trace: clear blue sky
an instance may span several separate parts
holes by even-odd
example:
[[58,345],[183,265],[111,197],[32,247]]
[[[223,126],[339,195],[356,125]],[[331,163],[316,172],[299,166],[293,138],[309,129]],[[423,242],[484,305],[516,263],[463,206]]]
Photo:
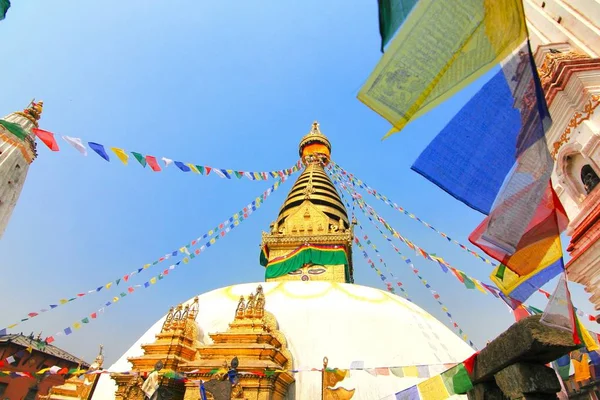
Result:
[[[0,27],[3,49],[0,115],[24,108],[33,97],[45,101],[42,129],[143,153],[217,167],[259,171],[285,168],[297,161],[297,144],[316,118],[332,143],[334,160],[407,209],[462,242],[483,217],[464,206],[409,169],[419,153],[452,116],[477,90],[477,84],[384,142],[380,141],[390,125],[356,99],[356,93],[380,58],[376,2],[316,1],[192,1],[152,2],[141,0],[92,2],[32,0],[15,2]],[[60,153],[52,153],[40,143],[38,159],[31,166],[24,190],[0,246],[2,310],[0,324],[4,326],[65,297],[97,287],[182,246],[230,216],[265,190],[271,183],[219,179],[182,173],[173,167],[156,174],[132,161],[126,168],[115,159],[110,164],[91,153],[86,159],[59,139]],[[110,308],[97,320],[55,344],[91,362],[100,343],[105,345],[108,366],[172,305],[209,290],[237,283],[263,281],[264,270],[258,263],[260,234],[275,217],[293,182],[288,182],[255,214],[208,251],[151,288],[137,291]],[[440,294],[457,321],[480,347],[515,321],[505,306],[492,296],[465,289],[457,280],[426,260],[412,256],[423,275]],[[486,280],[491,268],[415,222],[371,199],[371,203],[402,233],[427,250],[437,254],[474,277]],[[22,324],[15,331],[54,333],[90,314],[119,292],[115,290],[93,294]],[[413,300],[442,321],[448,323],[429,293],[368,223],[364,223],[396,275],[400,276]],[[355,277],[358,284],[383,288],[378,277],[355,251]],[[572,285],[576,304],[588,313],[593,310],[580,286]],[[152,268],[133,282],[142,283],[154,275]],[[543,308],[546,299],[535,295],[531,303]]]

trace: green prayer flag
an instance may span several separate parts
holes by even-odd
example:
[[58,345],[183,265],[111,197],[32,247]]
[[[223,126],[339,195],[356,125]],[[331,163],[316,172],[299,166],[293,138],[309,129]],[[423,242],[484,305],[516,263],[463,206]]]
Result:
[[474,387],[471,381],[467,371],[462,363],[442,373],[441,377],[450,395],[457,394],[465,394]]
[[6,15],[7,12],[11,5],[10,0],[0,0],[0,20],[1,20],[5,19]]
[[238,179],[241,179],[243,175],[243,174],[238,171],[234,171],[235,174]]
[[381,46],[381,51],[384,52],[384,48],[404,21],[418,0],[378,0],[379,12],[379,28],[382,41]]
[[196,165],[196,167],[200,173],[201,174],[205,175],[204,174],[205,170],[203,166]]
[[503,280],[506,267],[504,264],[501,264],[497,269],[496,276],[498,279]]
[[265,375],[268,377],[273,376],[275,373],[275,371],[265,370]]
[[136,152],[131,152],[139,163],[145,168],[147,164],[145,157],[141,154]]
[[[0,119],[0,124],[16,137],[21,140],[25,140],[25,139],[28,135],[26,131],[18,124],[10,122],[3,120]],[[2,14],[2,8],[1,4],[2,0],[0,0],[0,17]],[[1,17],[0,20],[2,19]]]
[[121,280],[120,278],[116,280],[116,285],[120,285],[119,284]]
[[86,324],[89,323],[89,319],[90,318],[86,317],[82,319],[81,322]]
[[460,273],[463,278],[464,281],[464,285],[469,289],[474,289],[475,287],[475,285],[473,281],[465,274],[461,272],[462,273]]

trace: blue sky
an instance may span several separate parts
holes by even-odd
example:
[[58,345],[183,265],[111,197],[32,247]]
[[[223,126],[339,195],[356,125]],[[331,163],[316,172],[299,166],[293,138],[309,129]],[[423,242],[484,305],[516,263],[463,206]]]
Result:
[[[139,0],[94,2],[29,0],[14,3],[0,28],[3,45],[1,115],[24,108],[32,98],[45,100],[41,129],[146,154],[224,168],[261,171],[290,167],[297,159],[297,144],[316,118],[333,145],[333,159],[402,206],[463,243],[482,217],[410,170],[410,165],[433,137],[483,83],[477,83],[386,141],[381,140],[390,125],[356,99],[356,93],[380,58],[376,2],[317,1],[204,2],[184,0],[162,3]],[[190,242],[247,204],[272,183],[187,175],[172,167],[158,174],[142,168],[133,161],[126,168],[115,159],[109,163],[92,154],[84,158],[60,139],[61,152],[52,153],[40,143],[38,159],[32,165],[18,205],[0,245],[0,289],[4,305],[0,325],[5,326],[60,299],[100,286]],[[108,366],[172,305],[209,290],[237,283],[263,281],[264,270],[258,263],[260,234],[275,217],[293,182],[287,182],[251,217],[205,253],[149,289],[137,291],[108,309],[99,319],[54,344],[91,361],[100,343],[105,345]],[[472,340],[480,347],[515,321],[504,304],[494,298],[466,288],[431,262],[411,257]],[[399,232],[471,275],[487,282],[490,268],[421,225],[372,199],[367,199]],[[92,294],[18,326],[15,332],[53,334],[92,313],[119,291]],[[412,299],[443,322],[449,323],[429,293],[366,220],[363,224],[376,242],[390,268],[401,278]],[[383,288],[378,277],[355,251],[355,277],[358,284]],[[571,285],[575,303],[586,312],[594,311],[580,285]],[[535,295],[530,304],[543,308],[546,298]],[[133,282],[141,284],[155,274],[147,271]]]

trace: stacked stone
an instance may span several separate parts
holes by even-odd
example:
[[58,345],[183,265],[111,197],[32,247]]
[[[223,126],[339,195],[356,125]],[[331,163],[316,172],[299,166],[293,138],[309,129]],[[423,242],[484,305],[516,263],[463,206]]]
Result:
[[516,323],[489,344],[480,353],[476,359],[471,378],[475,387],[468,393],[469,400],[531,399],[556,399],[561,386],[555,371],[545,365],[578,348],[574,343],[570,332],[550,327],[541,323],[539,315],[526,318]]

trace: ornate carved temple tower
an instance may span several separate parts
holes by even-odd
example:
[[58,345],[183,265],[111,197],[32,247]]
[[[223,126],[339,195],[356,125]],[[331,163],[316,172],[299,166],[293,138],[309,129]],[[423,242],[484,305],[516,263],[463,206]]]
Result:
[[261,248],[261,265],[266,266],[266,281],[315,280],[348,283],[353,282],[352,253],[353,228],[349,222],[346,210],[333,184],[323,168],[330,162],[331,146],[326,136],[321,133],[318,122],[314,122],[311,131],[300,141],[299,152],[305,168],[295,183],[282,207],[276,220],[270,227],[270,232],[263,233]]
[[590,300],[595,304],[596,310],[600,310],[600,188],[596,187],[600,179],[600,79],[600,4],[596,1],[564,0],[525,0],[524,5],[532,47],[553,122],[547,136],[550,152],[557,162],[552,177],[554,188],[564,206],[570,220],[570,224],[567,233],[572,237],[568,249],[572,257],[567,266],[570,279],[584,285],[591,296]]
[[32,102],[28,108],[21,112],[15,112],[0,120],[0,239],[4,232],[16,205],[26,179],[29,166],[37,156],[35,138],[30,129],[38,127],[38,122],[42,113],[43,101],[38,103]]

